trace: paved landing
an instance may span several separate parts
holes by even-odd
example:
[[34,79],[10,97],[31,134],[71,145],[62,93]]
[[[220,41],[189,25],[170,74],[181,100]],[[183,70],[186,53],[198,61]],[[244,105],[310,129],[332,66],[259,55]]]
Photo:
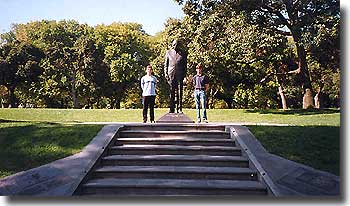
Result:
[[167,113],[161,117],[155,122],[160,123],[193,123],[195,122],[188,117],[188,116],[183,113]]

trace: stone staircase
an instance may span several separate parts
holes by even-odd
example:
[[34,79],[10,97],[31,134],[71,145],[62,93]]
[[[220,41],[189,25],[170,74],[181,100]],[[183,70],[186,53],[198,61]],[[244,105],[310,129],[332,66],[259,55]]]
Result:
[[137,124],[127,125],[121,129],[92,169],[83,180],[74,194],[82,196],[86,195],[93,196],[117,195],[130,196],[139,195],[143,196],[148,195],[154,196],[213,195],[268,195],[268,189],[259,180],[257,171],[249,167],[249,161],[240,148],[236,147],[235,143],[231,138],[229,133],[225,131],[225,126],[205,124]]

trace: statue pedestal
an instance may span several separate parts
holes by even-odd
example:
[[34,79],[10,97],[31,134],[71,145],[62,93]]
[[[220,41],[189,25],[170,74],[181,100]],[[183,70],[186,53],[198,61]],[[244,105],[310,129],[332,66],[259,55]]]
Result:
[[183,113],[167,113],[161,117],[155,122],[160,123],[194,123],[194,121],[192,120],[187,116]]

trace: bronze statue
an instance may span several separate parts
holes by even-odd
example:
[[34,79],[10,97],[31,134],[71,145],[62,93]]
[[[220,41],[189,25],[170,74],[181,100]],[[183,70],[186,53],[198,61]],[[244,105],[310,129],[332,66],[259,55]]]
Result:
[[176,108],[177,113],[182,113],[182,107],[183,85],[183,81],[186,74],[187,66],[187,56],[185,52],[181,49],[178,41],[174,40],[172,43],[172,48],[166,52],[164,69],[165,77],[170,87],[170,113],[174,113]]

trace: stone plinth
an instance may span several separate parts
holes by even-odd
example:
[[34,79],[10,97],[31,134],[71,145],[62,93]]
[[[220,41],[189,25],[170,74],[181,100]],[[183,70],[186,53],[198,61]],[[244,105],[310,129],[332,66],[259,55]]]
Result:
[[167,113],[161,117],[155,122],[160,123],[194,123],[194,121],[192,120],[187,116],[183,113]]

